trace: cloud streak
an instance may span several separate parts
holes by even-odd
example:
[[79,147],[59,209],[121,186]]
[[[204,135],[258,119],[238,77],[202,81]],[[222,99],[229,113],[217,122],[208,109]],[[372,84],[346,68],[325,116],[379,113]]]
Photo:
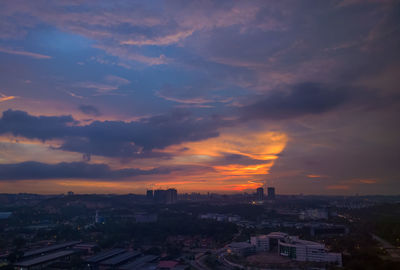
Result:
[[26,56],[31,58],[40,59],[51,59],[52,57],[50,56],[37,53],[26,51],[16,50],[12,49],[2,48],[0,46],[0,52],[8,54],[18,55],[22,56]]
[[8,96],[0,93],[0,103],[3,102],[15,99],[18,97],[16,96]]

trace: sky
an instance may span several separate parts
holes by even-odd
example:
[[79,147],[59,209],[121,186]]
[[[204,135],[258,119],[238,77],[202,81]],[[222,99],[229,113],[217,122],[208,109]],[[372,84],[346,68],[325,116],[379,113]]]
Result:
[[259,186],[274,186],[278,194],[324,194],[329,195],[400,194],[400,181],[400,5],[398,1],[374,0],[292,1],[173,0],[169,1],[47,0],[2,0],[0,4],[0,192],[55,194],[71,191],[78,193],[144,193],[146,189],[177,188],[179,192],[217,192],[221,193],[252,192]]

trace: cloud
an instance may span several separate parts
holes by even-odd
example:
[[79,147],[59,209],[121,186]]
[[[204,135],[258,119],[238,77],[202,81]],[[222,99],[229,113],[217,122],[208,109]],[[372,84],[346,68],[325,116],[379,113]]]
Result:
[[124,78],[113,75],[109,75],[104,77],[104,83],[95,82],[89,81],[77,83],[76,86],[81,88],[94,89],[100,94],[104,94],[115,90],[118,90],[121,86],[126,85],[130,83],[130,81]]
[[190,104],[194,104],[192,105],[199,104],[213,103],[214,101],[210,99],[207,99],[203,97],[196,97],[188,98],[178,97],[168,96],[163,92],[165,91],[158,91],[154,94],[158,97],[164,99],[168,101],[172,101],[177,103]]
[[46,55],[40,54],[27,51],[13,50],[14,49],[1,48],[0,46],[0,52],[10,54],[25,56],[37,59],[50,59],[53,57]]
[[101,114],[97,107],[90,105],[80,105],[78,108],[82,113],[93,116],[100,116]]
[[351,180],[353,181],[365,184],[375,184],[379,182],[379,179],[371,179],[367,178],[365,179],[355,179]]
[[1,93],[0,94],[0,102],[3,102],[15,99],[18,97],[15,96],[7,96]]
[[312,179],[317,178],[324,178],[328,177],[324,175],[312,174],[308,174],[307,177],[310,178],[314,178]]
[[288,138],[286,134],[277,132],[271,132],[267,130],[262,130],[256,131],[248,130],[243,134],[241,130],[230,127],[222,130],[219,136],[195,142],[185,142],[181,144],[168,147],[164,151],[168,153],[174,153],[174,160],[182,163],[197,164],[202,164],[210,167],[221,175],[237,176],[260,175],[265,175],[269,173],[269,170],[273,165],[278,156],[285,148]]
[[104,93],[116,90],[119,88],[118,85],[105,84],[101,83],[93,82],[82,82],[75,85],[82,88],[95,89],[100,93]]
[[[163,85],[160,89],[155,92],[155,96],[163,99],[169,101],[176,103],[181,103],[177,106],[197,107],[204,108],[210,108],[217,104],[215,103],[227,103],[231,102],[233,98],[229,96],[224,95],[223,90],[225,90],[215,84],[207,82],[197,82],[190,85],[176,86],[168,84]],[[228,89],[227,92],[232,89]]]
[[0,120],[0,134],[10,134],[31,139],[37,139],[45,141],[52,139],[59,139],[63,141],[60,149],[74,152],[112,157],[118,157],[125,158],[159,156],[162,154],[156,152],[152,152],[153,149],[161,149],[165,147],[187,141],[197,141],[212,137],[218,136],[217,127],[226,123],[214,118],[198,119],[186,111],[180,110],[173,111],[167,114],[155,116],[143,119],[139,121],[126,122],[120,121],[95,121],[87,125],[81,125],[74,119],[70,116],[33,116],[23,111],[8,110],[3,112],[3,116]]
[[141,46],[152,45],[163,46],[173,44],[179,42],[179,41],[184,39],[193,34],[193,30],[186,30],[188,31],[184,31],[164,36],[157,37],[150,39],[133,40],[129,40],[121,41],[120,44],[123,45],[128,45]]
[[163,168],[156,168],[148,170],[144,170],[133,168],[113,170],[106,164],[90,164],[83,162],[72,162],[70,163],[64,162],[56,164],[49,164],[31,161],[12,164],[0,164],[0,180],[21,180],[44,179],[103,179],[126,178],[143,175],[162,174],[170,173],[170,170]]
[[118,85],[123,85],[130,84],[130,81],[124,78],[117,76],[113,75],[109,75],[105,77],[105,80],[111,83],[114,83]]
[[288,91],[274,91],[265,97],[261,97],[261,100],[249,105],[241,107],[241,113],[245,119],[283,119],[303,116],[313,114],[320,114],[326,112],[335,108],[349,100],[348,92],[340,88],[332,89],[331,87],[314,83],[304,83],[302,84],[296,85]]
[[16,136],[21,136],[32,139],[46,140],[58,138],[63,138],[69,135],[65,132],[72,133],[74,130],[74,125],[78,123],[70,116],[37,116],[29,115],[28,112],[8,110],[3,112],[3,116],[0,120],[0,134],[10,133]]
[[141,63],[150,66],[155,66],[160,65],[167,64],[169,60],[164,54],[160,54],[158,57],[148,56],[147,56],[136,51],[122,46],[108,45],[104,44],[100,44],[95,46],[95,47],[103,50],[109,54],[118,57],[123,60],[128,60]]

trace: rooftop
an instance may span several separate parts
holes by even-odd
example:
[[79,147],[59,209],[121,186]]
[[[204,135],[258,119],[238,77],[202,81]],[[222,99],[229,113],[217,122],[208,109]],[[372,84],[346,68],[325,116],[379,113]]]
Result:
[[72,250],[63,250],[65,251],[61,251],[42,256],[32,259],[20,262],[15,263],[14,265],[16,266],[23,267],[29,267],[40,264],[50,261],[67,256],[72,254],[76,252]]
[[73,246],[80,243],[82,241],[69,241],[71,242],[67,242],[53,245],[37,249],[26,251],[23,256],[24,257],[28,257],[36,255],[39,255],[43,253],[46,253],[60,249],[61,249]]
[[139,256],[140,254],[140,252],[134,251],[130,251],[132,252],[127,252],[123,253],[111,258],[106,260],[101,263],[103,265],[117,265],[134,258]]
[[147,255],[142,257],[141,257],[135,260],[135,261],[128,264],[124,265],[119,268],[122,270],[132,270],[137,269],[143,265],[152,261],[156,259],[158,257],[154,255]]
[[87,260],[86,258],[86,262],[93,263],[97,263],[108,259],[112,257],[122,253],[126,251],[125,249],[112,249],[107,251],[106,251],[98,253],[98,254],[88,258]]

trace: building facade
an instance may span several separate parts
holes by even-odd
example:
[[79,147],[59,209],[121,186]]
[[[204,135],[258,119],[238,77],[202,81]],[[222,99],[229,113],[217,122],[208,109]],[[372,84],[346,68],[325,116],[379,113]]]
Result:
[[268,193],[268,200],[274,200],[275,198],[275,188],[273,187],[268,187],[267,191]]
[[257,188],[256,193],[256,197],[257,201],[264,201],[264,189],[262,187],[258,187],[260,188]]
[[289,236],[288,234],[280,232],[274,232],[267,235],[260,235],[251,237],[251,244],[257,252],[269,251],[272,252],[277,251],[280,256],[288,257],[293,260],[305,262],[322,262],[335,264],[341,267],[342,263],[342,257],[341,253],[336,253],[328,252],[324,244],[311,241],[302,240],[295,236]]

